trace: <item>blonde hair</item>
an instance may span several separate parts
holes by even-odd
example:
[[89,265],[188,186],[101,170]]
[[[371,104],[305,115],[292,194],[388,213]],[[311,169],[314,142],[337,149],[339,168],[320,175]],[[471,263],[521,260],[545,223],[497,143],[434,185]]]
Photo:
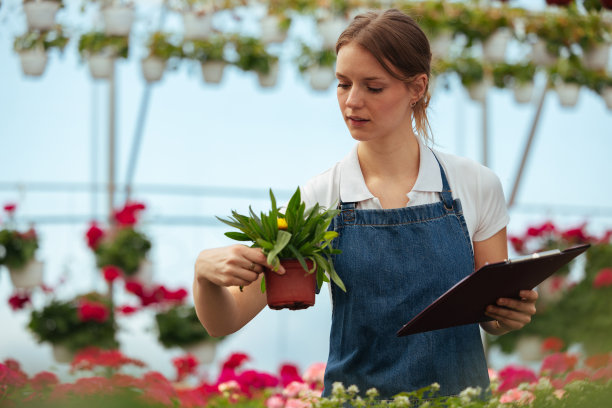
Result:
[[431,141],[431,130],[426,111],[430,101],[429,82],[431,75],[431,62],[432,56],[428,39],[416,22],[408,15],[396,9],[390,9],[382,11],[372,11],[357,15],[339,37],[336,44],[336,55],[342,46],[350,42],[355,42],[370,52],[390,75],[408,84],[412,83],[417,75],[426,74],[428,79],[424,94],[412,108],[413,131],[426,142]]

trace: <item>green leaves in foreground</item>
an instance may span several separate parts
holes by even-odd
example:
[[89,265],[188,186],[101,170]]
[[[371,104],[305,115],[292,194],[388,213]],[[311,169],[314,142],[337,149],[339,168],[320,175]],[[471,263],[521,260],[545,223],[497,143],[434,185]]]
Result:
[[[224,233],[233,240],[244,242],[249,241],[253,243],[253,247],[261,248],[267,257],[267,261],[274,269],[278,269],[281,258],[296,258],[305,271],[317,274],[317,284],[320,289],[323,282],[329,282],[328,275],[336,285],[346,292],[344,284],[336,272],[333,265],[332,256],[342,252],[333,248],[332,241],[338,236],[337,232],[328,230],[332,220],[340,211],[336,209],[325,209],[317,204],[307,209],[301,198],[299,187],[293,195],[288,203],[284,213],[281,213],[272,190],[270,190],[271,210],[267,213],[261,212],[258,216],[249,206],[249,215],[243,215],[233,210],[231,216],[226,219],[217,217],[220,221],[238,230]],[[307,260],[312,261],[314,266],[310,270],[307,265]],[[265,282],[262,282],[262,292],[265,291]]]

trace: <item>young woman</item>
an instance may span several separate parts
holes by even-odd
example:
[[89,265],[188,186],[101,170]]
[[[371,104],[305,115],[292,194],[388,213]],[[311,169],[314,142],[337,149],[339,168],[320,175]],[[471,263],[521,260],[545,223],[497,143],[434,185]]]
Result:
[[[431,55],[428,39],[412,18],[396,9],[358,15],[339,38],[336,46],[339,107],[351,135],[358,142],[349,154],[332,168],[312,179],[302,189],[302,197],[308,207],[316,202],[324,206],[338,205],[342,211],[331,224],[339,234],[335,244],[343,253],[336,257],[335,266],[347,289],[346,293],[332,286],[333,311],[329,355],[325,377],[325,394],[329,394],[333,382],[340,381],[347,385],[355,384],[363,391],[375,386],[383,398],[438,382],[443,395],[455,394],[469,386],[486,388],[490,384],[478,325],[467,325],[398,338],[394,335],[403,324],[461,279],[483,265],[507,258],[506,226],[508,219],[503,192],[497,176],[486,168],[470,160],[434,151],[428,147],[428,123],[426,114]],[[266,305],[257,283],[266,261],[260,250],[236,245],[203,251],[196,260],[194,286],[195,307],[203,324],[213,336],[224,335],[240,329]],[[525,290],[520,293],[522,300],[501,299],[486,310],[494,320],[480,325],[491,334],[501,334],[524,327],[535,312],[536,291]],[[238,290],[237,285],[245,286],[243,293]]]

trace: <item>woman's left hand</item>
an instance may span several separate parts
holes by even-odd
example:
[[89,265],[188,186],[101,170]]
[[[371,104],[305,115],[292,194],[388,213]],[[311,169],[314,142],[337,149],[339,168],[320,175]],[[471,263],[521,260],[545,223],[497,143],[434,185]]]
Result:
[[486,310],[485,314],[498,322],[499,328],[505,331],[510,331],[517,330],[522,328],[531,321],[531,317],[536,313],[535,303],[538,298],[538,293],[533,290],[523,290],[518,294],[522,299],[501,298],[497,300],[496,305],[489,305]]

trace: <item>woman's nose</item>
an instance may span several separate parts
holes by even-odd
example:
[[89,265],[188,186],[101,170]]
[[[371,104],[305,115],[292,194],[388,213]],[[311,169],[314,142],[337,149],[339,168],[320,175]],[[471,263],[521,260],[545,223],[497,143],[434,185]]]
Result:
[[346,102],[346,106],[351,107],[358,107],[362,105],[363,101],[361,94],[357,87],[353,86],[350,90],[347,97]]

